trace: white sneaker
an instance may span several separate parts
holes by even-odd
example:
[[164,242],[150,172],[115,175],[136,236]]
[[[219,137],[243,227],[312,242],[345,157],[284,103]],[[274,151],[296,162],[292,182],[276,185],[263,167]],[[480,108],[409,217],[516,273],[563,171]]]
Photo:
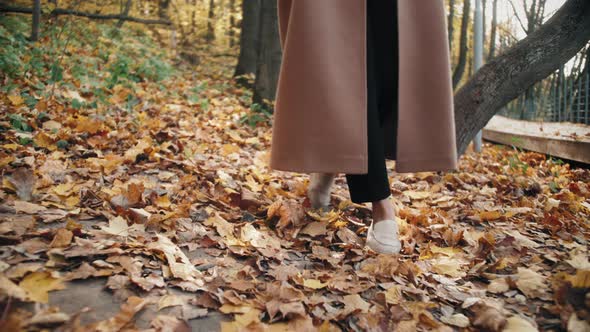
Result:
[[317,209],[324,209],[324,210],[329,208],[330,200],[331,188],[333,184],[336,174],[330,173],[310,173],[310,183],[307,192],[307,194],[310,200],[312,208]]
[[399,239],[397,220],[387,219],[379,221],[376,223],[372,222],[368,230],[366,244],[369,248],[378,253],[387,254],[395,254],[401,252],[401,243]]

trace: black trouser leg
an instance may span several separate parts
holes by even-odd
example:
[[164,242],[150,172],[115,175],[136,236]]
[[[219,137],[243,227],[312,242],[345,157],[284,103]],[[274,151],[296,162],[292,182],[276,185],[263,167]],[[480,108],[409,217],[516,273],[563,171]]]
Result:
[[383,141],[383,122],[386,112],[392,112],[397,111],[397,74],[396,70],[397,24],[396,1],[367,0],[367,86],[368,92],[367,119],[368,147],[368,174],[345,174],[352,202],[358,203],[379,201],[387,197],[391,194],[387,173]]

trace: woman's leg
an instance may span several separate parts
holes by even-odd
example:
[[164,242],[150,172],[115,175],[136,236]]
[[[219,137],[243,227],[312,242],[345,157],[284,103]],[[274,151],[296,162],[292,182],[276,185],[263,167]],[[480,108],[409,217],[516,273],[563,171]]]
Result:
[[388,49],[383,47],[383,43],[388,41],[382,40],[392,30],[379,31],[382,27],[381,16],[378,16],[380,10],[385,9],[381,6],[391,1],[375,0],[367,0],[367,91],[368,95],[367,116],[368,151],[368,172],[364,174],[346,174],[351,200],[356,203],[371,202],[380,202],[385,200],[386,204],[379,209],[381,203],[377,203],[378,213],[389,205],[386,199],[391,194],[387,173],[383,141],[383,127],[381,121],[384,117],[384,112],[391,111],[391,102],[386,103],[382,101],[390,101],[392,98],[382,98],[388,95],[384,91],[395,87],[387,83],[387,74],[391,75],[390,71],[382,72],[384,63],[394,61],[393,57],[381,53]]
[[316,209],[325,208],[329,207],[330,200],[331,188],[334,182],[336,174],[332,173],[311,173],[309,185],[307,190],[307,194],[311,204],[312,208]]

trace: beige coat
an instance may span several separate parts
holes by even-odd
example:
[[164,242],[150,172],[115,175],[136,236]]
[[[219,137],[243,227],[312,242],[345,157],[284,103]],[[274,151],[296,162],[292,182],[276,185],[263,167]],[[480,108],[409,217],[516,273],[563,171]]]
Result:
[[[269,166],[273,169],[306,173],[323,172],[360,174],[367,173],[368,166],[367,149],[366,0],[278,0],[279,30],[283,54],[276,95]],[[385,135],[386,159],[396,159],[395,170],[400,173],[457,169],[457,158],[451,73],[444,0],[397,0],[398,8],[399,57],[398,131],[395,139],[390,128]],[[393,143],[397,143],[397,156],[393,155]]]

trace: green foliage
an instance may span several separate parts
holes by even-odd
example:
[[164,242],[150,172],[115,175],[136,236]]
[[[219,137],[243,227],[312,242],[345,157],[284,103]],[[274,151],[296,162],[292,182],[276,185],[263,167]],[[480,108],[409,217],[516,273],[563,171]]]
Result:
[[558,184],[554,181],[550,181],[552,182],[549,182],[549,187],[552,193],[558,193],[561,189]]
[[24,145],[33,145],[33,140],[31,138],[27,137],[23,137],[19,138],[19,144]]
[[26,44],[28,43],[26,35],[24,33],[27,27],[28,26],[24,20],[8,16],[0,18],[0,71],[11,77],[15,77],[23,73],[25,68],[25,63],[22,58],[24,54]]
[[[9,92],[16,87],[22,87],[22,79],[27,78],[28,85],[33,88],[29,94],[39,97],[48,97],[56,92],[66,88],[78,90],[91,98],[89,102],[83,103],[78,100],[66,100],[74,109],[96,107],[100,104],[110,106],[110,89],[119,84],[133,90],[138,82],[161,82],[178,74],[164,51],[141,29],[116,28],[113,22],[99,22],[65,15],[57,24],[49,24],[42,27],[40,41],[33,43],[29,41],[31,19],[29,15],[0,16],[0,78],[4,83],[0,89],[4,92]],[[127,100],[123,108],[129,109],[138,104],[138,100]],[[35,105],[27,101],[27,106]]]
[[[517,152],[511,156],[508,157],[508,163],[511,170],[516,171],[520,170],[524,176],[525,174],[526,176],[527,171],[530,166],[526,163],[520,160],[519,158],[519,154],[524,152],[524,150],[512,144],[512,148]],[[511,141],[515,144],[522,142],[522,139],[517,137],[511,137]]]
[[251,127],[256,127],[260,123],[267,123],[270,121],[272,114],[268,108],[258,103],[252,104],[249,112],[241,117],[239,123],[245,123]]
[[19,114],[10,114],[9,117],[12,128],[19,131],[30,132],[32,132],[32,127],[28,124],[26,119]]
[[58,140],[60,141],[56,142],[56,147],[57,145],[58,149],[67,149],[69,145],[70,144],[66,141],[64,140]]

